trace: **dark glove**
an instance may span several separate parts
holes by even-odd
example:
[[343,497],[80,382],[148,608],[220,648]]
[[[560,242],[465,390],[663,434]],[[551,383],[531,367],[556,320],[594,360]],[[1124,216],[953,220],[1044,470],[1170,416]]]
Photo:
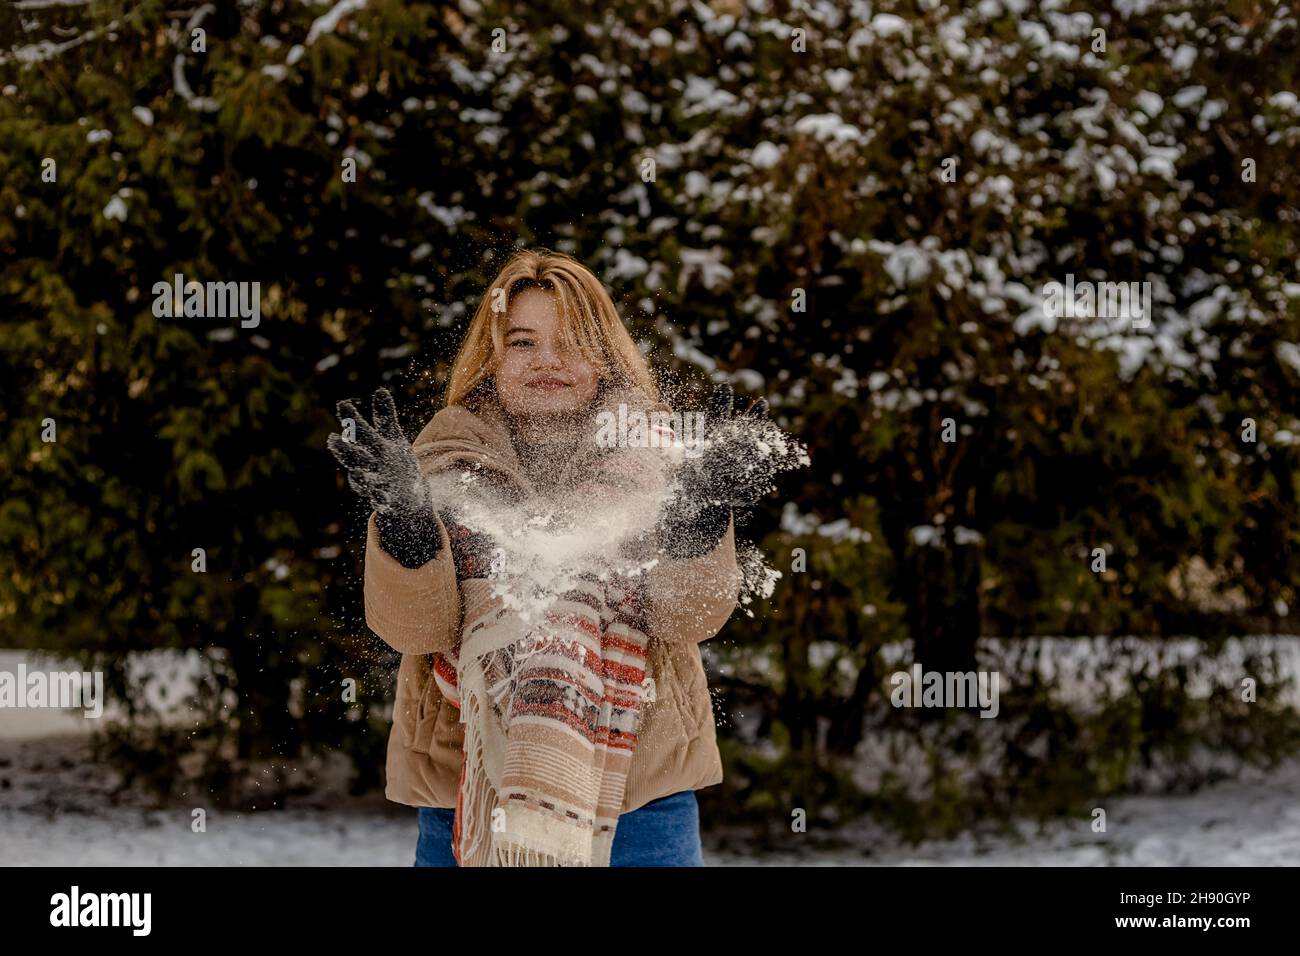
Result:
[[375,513],[381,546],[406,568],[417,569],[438,555],[440,538],[432,495],[421,473],[415,452],[400,428],[392,395],[382,387],[375,393],[372,402],[373,426],[362,417],[350,401],[340,401],[336,407],[340,419],[353,419],[356,430],[355,441],[347,441],[339,434],[329,435],[327,446],[347,471],[350,487],[369,502]]
[[763,461],[759,444],[768,407],[764,399],[757,400],[743,414],[734,407],[734,394],[730,385],[724,384],[716,388],[711,398],[704,423],[702,457],[685,460],[680,473],[683,499],[661,523],[661,533],[667,553],[676,558],[698,557],[714,549],[725,534],[730,523],[732,506],[752,506],[771,486],[772,468]]
[[716,388],[711,398],[704,423],[702,456],[686,460],[681,473],[684,494],[691,500],[710,505],[751,506],[772,488],[773,463],[761,447],[765,433],[772,427],[767,421],[768,403],[761,397],[742,413],[733,406],[734,394],[730,384],[722,384]]

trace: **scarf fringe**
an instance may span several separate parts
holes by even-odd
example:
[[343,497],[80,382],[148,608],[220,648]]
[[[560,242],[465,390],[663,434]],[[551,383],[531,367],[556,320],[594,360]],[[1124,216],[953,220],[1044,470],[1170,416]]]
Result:
[[[466,688],[461,695],[461,720],[466,726],[464,747],[465,761],[463,785],[459,788],[456,818],[459,822],[453,841],[457,848],[457,861],[460,866],[484,866],[492,848],[491,815],[497,798],[484,767],[482,723],[478,716],[480,697],[476,690]],[[473,719],[467,717],[471,712],[475,715]]]

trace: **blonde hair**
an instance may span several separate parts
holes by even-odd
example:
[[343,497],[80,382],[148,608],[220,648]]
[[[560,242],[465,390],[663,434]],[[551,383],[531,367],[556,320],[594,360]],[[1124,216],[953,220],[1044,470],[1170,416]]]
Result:
[[621,320],[606,289],[586,267],[568,255],[544,249],[531,249],[514,252],[485,292],[454,361],[445,404],[471,407],[493,390],[496,364],[504,349],[506,318],[514,297],[531,288],[554,293],[562,343],[576,350],[597,369],[600,387],[638,388],[653,402],[659,396],[647,363]]

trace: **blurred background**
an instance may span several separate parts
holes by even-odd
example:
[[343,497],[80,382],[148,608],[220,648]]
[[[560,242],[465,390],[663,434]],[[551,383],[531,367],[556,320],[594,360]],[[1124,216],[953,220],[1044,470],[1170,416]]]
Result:
[[[575,254],[601,278],[654,364],[675,371],[685,405],[718,380],[771,402],[778,422],[809,445],[812,461],[740,524],[783,578],[703,648],[727,777],[699,794],[710,862],[1294,862],[1300,858],[1296,608],[1300,566],[1300,210],[1297,12],[1291,3],[1020,0],[784,3],[761,0],[497,2],[4,0],[0,23],[0,670],[64,660],[103,671],[114,699],[107,719],[0,709],[0,862],[411,863],[416,813],[382,800],[382,774],[397,656],[365,628],[360,606],[364,512],[325,447],[337,400],[391,387],[412,436],[439,407],[451,356],[485,286],[514,247],[542,245]],[[888,675],[919,661],[927,670],[994,670],[1002,676],[999,715],[892,707]],[[1045,283],[1149,282],[1150,326],[1044,315]],[[262,319],[155,318],[153,285],[184,279],[260,283]],[[208,841],[190,830],[193,808],[209,813]]]

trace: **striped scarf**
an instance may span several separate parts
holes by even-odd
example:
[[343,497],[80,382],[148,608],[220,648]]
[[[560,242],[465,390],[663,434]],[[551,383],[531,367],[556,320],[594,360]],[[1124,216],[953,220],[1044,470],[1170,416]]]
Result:
[[[460,585],[465,612],[460,643],[448,654],[435,654],[434,675],[445,698],[459,709],[465,729],[464,759],[453,828],[453,846],[461,866],[608,865],[637,737],[643,694],[647,684],[644,598],[637,583],[617,574],[582,574],[531,626],[493,594],[491,581],[485,576],[464,577]],[[465,570],[480,576],[484,570],[470,562]]]

